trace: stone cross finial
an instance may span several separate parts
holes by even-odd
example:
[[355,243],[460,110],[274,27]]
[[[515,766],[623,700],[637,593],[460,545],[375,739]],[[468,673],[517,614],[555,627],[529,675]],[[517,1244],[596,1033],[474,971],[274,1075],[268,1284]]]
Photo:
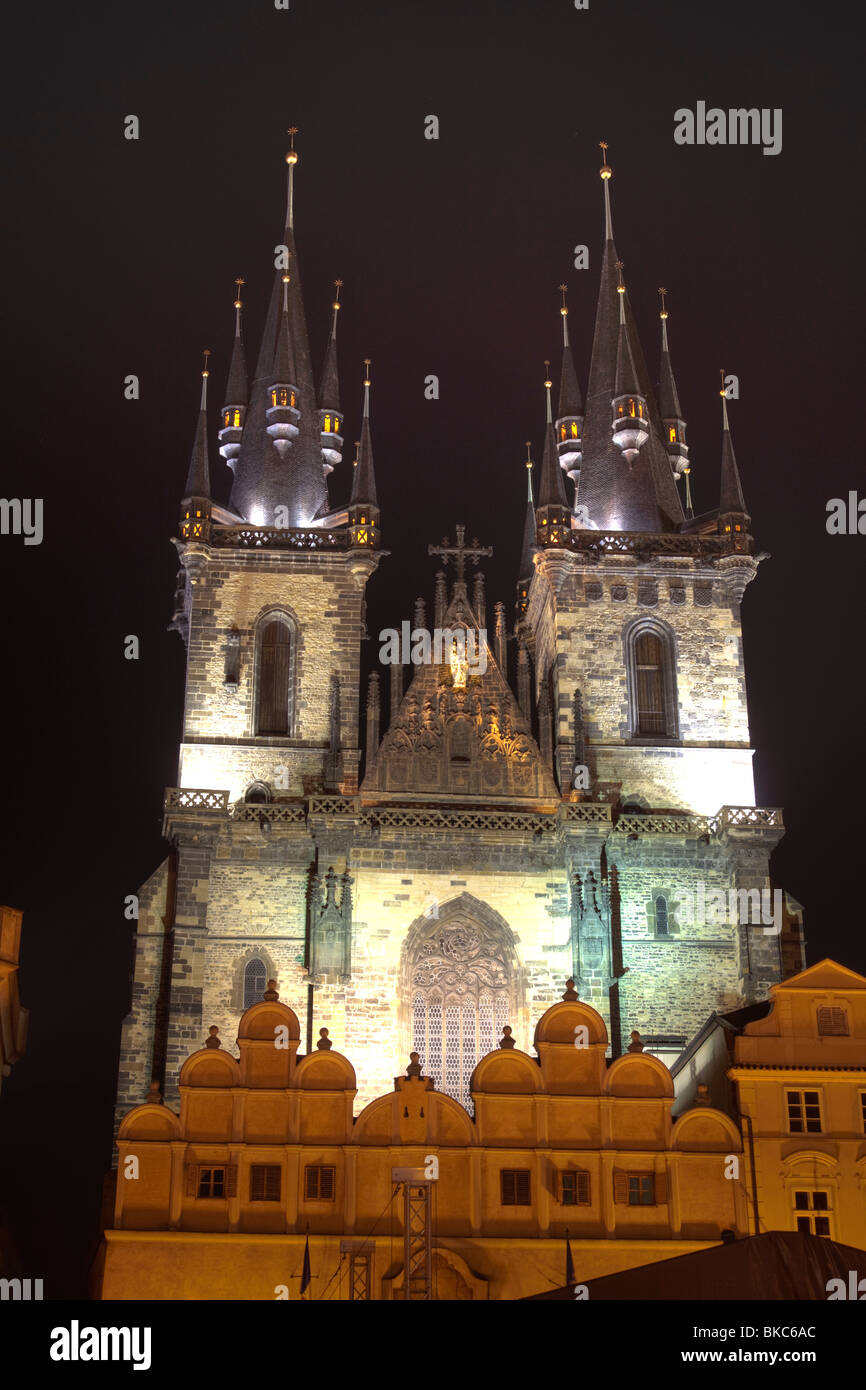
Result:
[[512,1028],[508,1025],[503,1026],[503,1034],[499,1045],[501,1049],[511,1048],[515,1047],[515,1042],[512,1036]]
[[428,555],[438,555],[443,557],[446,561],[451,560],[455,561],[457,582],[461,584],[465,581],[465,563],[468,558],[476,565],[480,558],[493,555],[493,547],[481,547],[477,538],[473,538],[472,544],[468,546],[464,544],[465,530],[465,525],[456,525],[456,546],[451,546],[447,537],[444,537],[440,546],[428,545]]
[[219,1049],[222,1045],[218,1035],[218,1027],[214,1025],[209,1028],[209,1035],[205,1042],[204,1046],[213,1049]]
[[328,1035],[329,1031],[328,1029],[323,1027],[319,1030],[320,1036],[316,1047],[321,1050],[327,1050],[331,1049],[332,1045]]

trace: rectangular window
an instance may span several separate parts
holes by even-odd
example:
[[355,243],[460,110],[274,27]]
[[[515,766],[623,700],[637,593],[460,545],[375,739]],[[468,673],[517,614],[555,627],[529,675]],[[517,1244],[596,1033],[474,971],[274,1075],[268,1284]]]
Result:
[[818,1032],[820,1036],[847,1036],[849,1031],[846,1010],[840,1007],[822,1007],[817,1010]]
[[820,1133],[822,1129],[819,1094],[815,1091],[796,1091],[788,1090],[787,1095],[788,1127],[791,1134]]
[[281,1170],[279,1165],[252,1165],[250,1173],[250,1201],[279,1201],[281,1193]]
[[794,1201],[795,1223],[797,1232],[830,1237],[830,1224],[829,1213],[830,1209],[829,1194],[826,1190],[798,1190],[793,1193]]
[[307,1165],[305,1169],[305,1185],[304,1194],[306,1200],[334,1200],[335,1194],[335,1176],[336,1170],[334,1166]]
[[530,1170],[501,1170],[501,1199],[502,1205],[516,1205],[527,1206],[531,1205],[531,1191]]
[[571,1171],[560,1173],[560,1201],[562,1205],[590,1205],[590,1176],[588,1172],[582,1171]]
[[654,1205],[654,1179],[652,1174],[629,1174],[628,1179],[628,1205]]
[[224,1167],[210,1167],[200,1166],[199,1171],[197,1197],[202,1198],[223,1198],[226,1194],[226,1171]]

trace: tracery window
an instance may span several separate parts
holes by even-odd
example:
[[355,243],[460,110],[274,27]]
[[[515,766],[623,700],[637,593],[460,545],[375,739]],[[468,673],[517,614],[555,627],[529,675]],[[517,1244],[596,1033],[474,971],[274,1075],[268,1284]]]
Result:
[[473,1071],[481,1058],[498,1047],[504,1026],[510,1021],[513,1003],[508,946],[493,932],[471,921],[438,924],[420,945],[411,968],[412,1046],[419,1054],[424,1073],[434,1078],[437,1087],[471,1110],[469,1084]]
[[261,1001],[266,987],[267,973],[264,962],[260,958],[256,957],[248,961],[244,969],[244,986],[243,1005],[244,1011]]

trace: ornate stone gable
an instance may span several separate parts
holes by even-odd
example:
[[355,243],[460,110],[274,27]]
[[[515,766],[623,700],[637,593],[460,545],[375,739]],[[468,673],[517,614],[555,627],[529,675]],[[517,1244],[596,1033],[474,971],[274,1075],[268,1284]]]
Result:
[[[363,782],[362,793],[374,791],[408,794],[460,796],[515,800],[560,799],[551,770],[544,763],[529,726],[488,648],[486,669],[483,674],[466,673],[464,685],[458,684],[450,661],[419,666],[382,741],[372,775]],[[449,609],[449,626],[473,631]]]

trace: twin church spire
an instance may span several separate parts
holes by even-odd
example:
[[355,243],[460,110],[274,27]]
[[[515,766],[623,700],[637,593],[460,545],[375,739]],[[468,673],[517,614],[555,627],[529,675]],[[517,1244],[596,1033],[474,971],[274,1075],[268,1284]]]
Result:
[[[693,516],[689,482],[690,464],[686,425],[673,372],[668,337],[667,289],[661,288],[661,349],[657,393],[651,385],[614,237],[610,187],[613,172],[607,161],[607,144],[601,143],[605,161],[600,170],[604,195],[604,242],[586,404],[582,399],[568,331],[565,285],[559,287],[562,293],[563,348],[559,406],[553,434],[560,467],[574,483],[574,508],[567,529],[551,511],[567,505],[561,483],[543,463],[537,510],[538,544],[570,545],[572,529],[664,535],[693,529]],[[714,529],[727,535],[731,518],[738,530],[747,529],[748,519],[726,422],[723,437],[722,492]],[[545,460],[551,454],[549,408],[545,444]],[[714,527],[711,515],[696,522],[703,532]],[[683,478],[686,496],[681,500],[677,484]]]
[[[331,510],[326,479],[342,458],[344,417],[341,409],[337,352],[337,321],[342,281],[336,279],[326,351],[318,386],[314,380],[294,229],[295,177],[298,155],[293,142],[297,128],[291,128],[287,165],[286,215],[281,241],[274,249],[275,273],[260,346],[251,382],[248,377],[242,322],[242,278],[236,281],[234,340],[219,431],[220,451],[234,475],[228,509],[223,511],[223,522],[244,521],[257,528],[322,529],[345,523],[345,515]],[[363,426],[367,442],[364,470],[366,501],[376,503],[368,413]],[[206,439],[196,447],[206,452]],[[196,486],[201,493],[200,471]],[[353,493],[359,481],[353,477]]]

